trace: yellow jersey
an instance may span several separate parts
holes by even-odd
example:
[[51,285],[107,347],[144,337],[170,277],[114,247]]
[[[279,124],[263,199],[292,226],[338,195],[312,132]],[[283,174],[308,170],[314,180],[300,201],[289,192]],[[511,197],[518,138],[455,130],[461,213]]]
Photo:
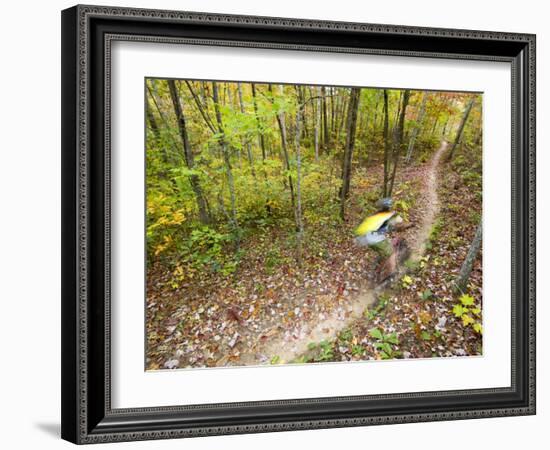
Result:
[[359,225],[355,231],[355,234],[359,236],[364,235],[370,232],[376,231],[382,227],[385,223],[395,215],[395,212],[388,211],[386,212],[380,212],[368,217]]

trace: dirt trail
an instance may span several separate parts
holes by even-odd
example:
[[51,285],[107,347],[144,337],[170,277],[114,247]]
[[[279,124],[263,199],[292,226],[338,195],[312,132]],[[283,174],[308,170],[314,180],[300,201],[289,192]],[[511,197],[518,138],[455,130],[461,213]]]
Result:
[[439,202],[437,193],[438,181],[438,169],[441,158],[447,148],[448,144],[446,141],[442,141],[441,145],[432,158],[425,181],[423,189],[425,193],[424,200],[426,204],[424,211],[423,219],[417,231],[410,241],[411,250],[413,259],[419,259],[424,253],[425,249],[425,245],[429,236],[432,226],[439,209]]
[[[373,289],[366,289],[345,306],[341,308],[337,308],[331,313],[323,317],[316,317],[299,325],[299,339],[291,335],[286,335],[262,346],[256,347],[256,353],[271,356],[277,355],[280,363],[291,362],[308,351],[307,347],[309,343],[335,338],[337,334],[362,316],[365,309],[374,303],[378,294],[387,286],[383,285]],[[411,249],[411,259],[418,260],[424,252],[426,243],[439,208],[439,204],[437,192],[438,176],[438,167],[442,156],[447,148],[447,142],[443,141],[430,162],[422,190],[423,194],[419,200],[419,207],[423,212],[422,219],[412,235],[407,239]],[[252,354],[243,355],[242,363],[254,365],[260,363]]]

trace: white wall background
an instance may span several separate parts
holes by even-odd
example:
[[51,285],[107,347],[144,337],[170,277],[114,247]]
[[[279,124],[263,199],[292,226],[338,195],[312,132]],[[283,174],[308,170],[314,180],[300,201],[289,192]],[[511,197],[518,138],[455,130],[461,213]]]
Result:
[[[60,10],[73,5],[72,1],[55,0],[47,2],[29,1],[12,2],[2,7],[1,45],[0,144],[3,162],[0,166],[0,341],[0,442],[3,448],[69,448],[70,444],[59,439],[60,364]],[[550,77],[548,50],[550,38],[545,3],[534,0],[489,2],[467,0],[446,4],[440,1],[408,0],[371,1],[285,0],[262,2],[251,0],[135,0],[103,2],[99,4],[275,16],[537,33],[538,37],[538,171],[540,175],[538,214],[538,272],[539,276],[538,303],[538,416],[527,417],[280,433],[119,444],[117,448],[155,449],[174,448],[204,449],[222,447],[232,449],[283,448],[313,447],[318,448],[359,447],[423,449],[506,448],[541,448],[544,426],[550,422],[550,396],[547,383],[550,333],[544,325],[549,312],[544,275],[550,270],[544,250],[550,250],[546,224],[550,217],[543,194],[550,188],[549,177],[543,176],[550,163],[546,149],[550,144],[548,129],[550,92],[544,81]]]

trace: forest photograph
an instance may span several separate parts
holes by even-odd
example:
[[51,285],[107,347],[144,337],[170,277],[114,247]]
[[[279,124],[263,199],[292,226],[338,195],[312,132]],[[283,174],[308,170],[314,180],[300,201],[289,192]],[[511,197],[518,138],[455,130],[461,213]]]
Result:
[[483,355],[482,248],[482,195],[483,93],[474,92],[438,91],[374,87],[286,84],[255,82],[146,78],[144,82],[144,112],[146,176],[146,241],[145,370],[153,370],[345,362],[479,356]]

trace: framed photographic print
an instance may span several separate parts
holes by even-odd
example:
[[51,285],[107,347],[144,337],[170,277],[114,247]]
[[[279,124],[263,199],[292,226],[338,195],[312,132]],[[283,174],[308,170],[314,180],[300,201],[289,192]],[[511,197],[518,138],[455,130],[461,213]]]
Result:
[[62,12],[62,216],[62,437],[76,443],[88,443],[535,414],[535,35],[89,6],[76,6]]

